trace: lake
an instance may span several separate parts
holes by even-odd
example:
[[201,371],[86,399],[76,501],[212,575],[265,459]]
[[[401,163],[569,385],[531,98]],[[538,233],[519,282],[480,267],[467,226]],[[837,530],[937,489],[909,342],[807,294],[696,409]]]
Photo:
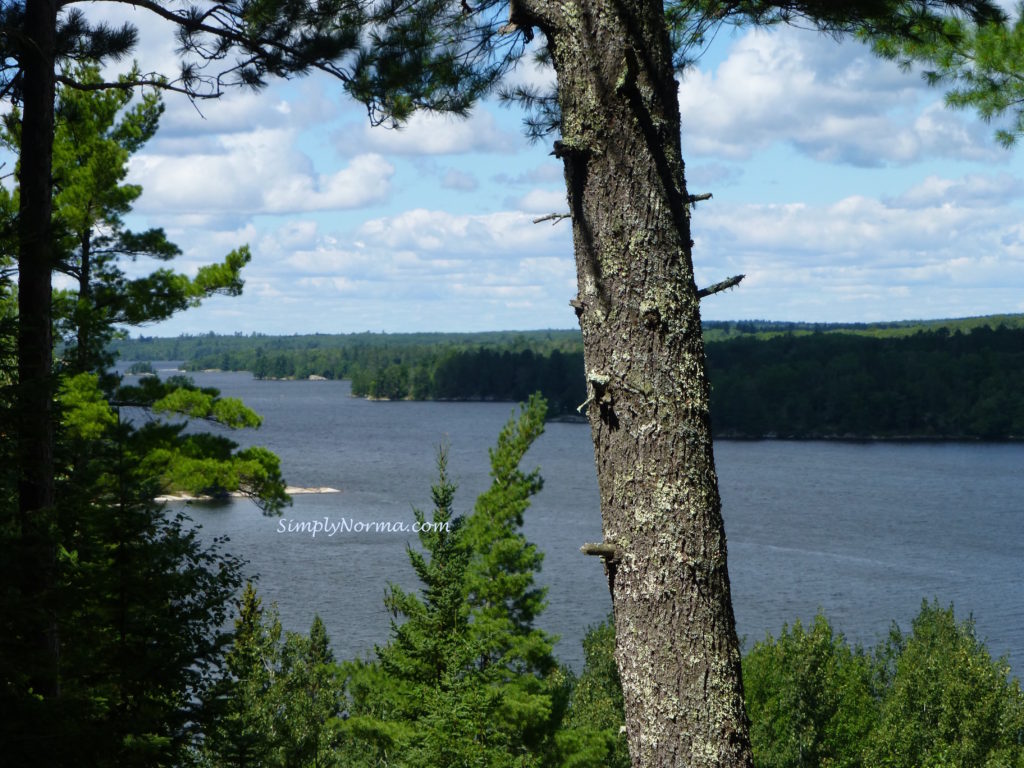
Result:
[[[871,645],[883,637],[894,619],[906,630],[925,599],[954,604],[959,617],[975,616],[978,632],[995,656],[1008,655],[1018,677],[1024,663],[1024,491],[1020,483],[1024,444],[719,441],[715,446],[729,547],[729,564],[738,629],[748,646],[796,619],[810,620],[820,608],[848,638]],[[455,511],[466,514],[488,483],[488,449],[515,407],[509,403],[380,402],[351,398],[348,381],[258,381],[245,373],[196,373],[196,382],[240,398],[265,417],[262,429],[233,435],[240,443],[265,445],[279,455],[289,485],[334,487],[337,494],[298,495],[280,519],[264,517],[248,500],[189,505],[189,513],[208,535],[229,535],[230,549],[248,560],[265,603],[277,602],[285,629],[307,631],[315,613],[323,618],[338,658],[364,656],[387,639],[391,619],[382,602],[388,581],[415,588],[405,546],[417,543],[414,534],[341,531],[333,536],[286,531],[296,523],[327,519],[333,523],[413,521],[413,506],[430,513],[430,484],[435,480],[437,446],[449,445],[449,472],[459,485]],[[610,602],[599,559],[580,554],[581,544],[601,539],[597,486],[588,425],[552,423],[527,455],[526,467],[540,466],[546,485],[526,515],[524,531],[546,553],[540,581],[548,587],[548,607],[537,623],[561,637],[555,653],[577,670],[583,665],[580,641],[586,629],[608,615]]]

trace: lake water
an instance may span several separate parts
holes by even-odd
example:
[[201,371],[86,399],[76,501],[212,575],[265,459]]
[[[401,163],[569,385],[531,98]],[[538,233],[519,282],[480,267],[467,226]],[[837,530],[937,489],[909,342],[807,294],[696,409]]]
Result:
[[[729,546],[729,564],[739,632],[749,645],[797,618],[807,621],[820,609],[850,638],[869,645],[883,637],[894,619],[906,630],[925,598],[954,604],[959,617],[973,616],[993,655],[1008,655],[1018,677],[1024,667],[1024,487],[1024,444],[965,444],[721,441],[715,444]],[[307,631],[315,613],[323,618],[339,659],[365,655],[387,639],[390,617],[381,603],[388,581],[415,588],[405,546],[417,543],[414,534],[341,532],[330,536],[280,532],[292,521],[413,521],[413,506],[428,512],[438,444],[449,445],[449,472],[458,483],[456,512],[468,512],[488,483],[487,450],[514,409],[510,403],[371,402],[350,397],[348,382],[258,382],[246,373],[195,374],[196,382],[242,398],[266,419],[261,430],[234,435],[241,444],[262,444],[279,454],[289,485],[337,487],[339,494],[299,495],[281,518],[264,517],[245,500],[188,507],[208,535],[229,535],[231,550],[247,559],[266,603],[277,602],[285,629]],[[590,430],[585,424],[551,424],[526,457],[527,467],[540,466],[546,485],[526,515],[525,534],[546,553],[541,580],[548,588],[548,608],[537,623],[562,638],[555,652],[577,670],[583,662],[580,641],[586,629],[609,614],[610,602],[599,559],[581,555],[579,546],[602,538]]]

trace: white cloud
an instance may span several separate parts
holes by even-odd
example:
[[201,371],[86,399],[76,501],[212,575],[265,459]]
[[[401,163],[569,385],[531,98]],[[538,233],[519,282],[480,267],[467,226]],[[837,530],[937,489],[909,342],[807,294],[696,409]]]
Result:
[[1008,173],[999,174],[970,174],[956,180],[933,175],[929,176],[922,182],[891,201],[894,206],[906,208],[925,208],[943,205],[955,205],[961,207],[983,207],[1002,205],[1024,196],[1024,181]]
[[936,156],[988,161],[1000,157],[991,138],[991,128],[961,113],[952,113],[941,104],[941,92],[927,91],[916,74],[904,74],[892,63],[875,58],[866,47],[853,43],[842,44],[802,30],[751,31],[738,40],[715,71],[693,71],[687,74],[679,89],[683,124],[683,141],[686,154],[748,160],[755,151],[786,142],[819,161],[866,166],[911,162]]
[[546,214],[551,213],[560,213],[568,211],[567,195],[564,188],[559,190],[533,189],[513,202],[513,207],[526,212]]
[[[707,300],[705,307],[712,318],[763,317],[810,320],[857,320],[955,316],[1017,310],[1020,306],[1019,285],[1024,284],[1024,228],[1011,198],[1020,195],[1019,185],[1003,176],[968,176],[956,181],[933,176],[889,201],[853,195],[828,206],[800,203],[768,205],[715,203],[701,209],[694,219],[698,283],[705,284],[739,272],[748,275],[741,287],[727,296]],[[998,190],[1013,191],[999,199]]]
[[453,214],[446,211],[415,209],[395,216],[367,221],[358,231],[360,238],[388,248],[413,250],[421,254],[441,253],[450,256],[470,256],[474,258],[498,258],[510,253],[532,256],[539,250],[569,255],[571,251],[568,230],[533,224],[531,215],[520,212],[500,212],[485,214]]
[[213,211],[242,211],[250,215],[261,213],[287,213],[358,208],[387,199],[394,167],[377,153],[353,157],[347,166],[331,173],[317,173],[308,157],[293,148],[294,134],[288,130],[258,130],[219,137],[221,152],[213,154],[196,154],[182,157],[148,153],[136,155],[131,161],[131,179],[143,184],[145,192],[138,205],[140,211],[160,211],[206,213]]

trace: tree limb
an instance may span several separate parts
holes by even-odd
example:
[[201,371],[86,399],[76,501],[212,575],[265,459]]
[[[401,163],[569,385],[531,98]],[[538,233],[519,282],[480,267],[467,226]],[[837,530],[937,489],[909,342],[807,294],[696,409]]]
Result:
[[595,556],[600,556],[612,561],[618,561],[621,557],[622,552],[618,545],[603,542],[601,543],[586,543],[581,546],[580,550],[584,555]]
[[531,223],[537,224],[546,221],[552,221],[552,225],[558,222],[567,218],[571,218],[571,214],[567,213],[552,213],[533,219]]
[[736,286],[744,279],[745,275],[740,274],[719,282],[697,291],[697,297],[700,299],[723,291]]

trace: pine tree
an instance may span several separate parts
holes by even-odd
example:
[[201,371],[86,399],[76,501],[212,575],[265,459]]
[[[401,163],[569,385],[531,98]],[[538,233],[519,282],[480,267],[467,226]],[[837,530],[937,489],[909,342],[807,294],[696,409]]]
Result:
[[[237,292],[247,251],[240,250],[191,279],[164,269],[137,280],[126,280],[117,259],[147,254],[165,258],[178,253],[158,229],[134,235],[120,221],[141,189],[123,183],[129,154],[156,130],[160,102],[154,98],[130,107],[130,93],[62,91],[55,170],[59,178],[54,230],[61,268],[79,278],[79,290],[60,317],[73,351],[63,370],[54,369],[56,416],[52,468],[58,469],[51,505],[30,515],[18,507],[16,455],[5,456],[0,503],[0,547],[4,582],[0,663],[6,683],[0,695],[6,716],[1,727],[15,761],[52,765],[160,765],[181,760],[204,721],[204,691],[217,672],[227,637],[222,630],[228,602],[239,584],[240,563],[223,553],[223,541],[203,546],[193,525],[181,514],[168,514],[152,499],[169,488],[198,492],[246,491],[271,512],[288,502],[277,457],[260,447],[241,450],[225,436],[184,431],[187,419],[201,419],[234,428],[258,426],[260,418],[240,402],[182,379],[145,379],[137,386],[119,387],[101,347],[114,335],[113,323],[157,320],[219,291]],[[16,110],[6,117],[3,139],[12,149],[25,148],[23,129]],[[120,406],[143,406],[156,416],[137,429],[119,419]],[[24,185],[0,197],[0,222],[15,219]],[[5,417],[23,402],[4,389]],[[2,318],[22,306],[2,296]],[[98,79],[94,66],[77,71],[86,83]],[[5,419],[0,428],[4,435],[18,432]],[[5,371],[4,384],[18,382]]]
[[[203,266],[193,278],[166,268],[129,280],[124,273],[125,261],[148,257],[167,262],[182,253],[159,228],[137,233],[124,228],[123,219],[143,190],[139,185],[124,184],[130,157],[155,134],[163,108],[158,92],[146,94],[133,104],[134,90],[82,90],[62,85],[57,104],[58,121],[53,149],[56,186],[54,214],[59,271],[75,279],[79,290],[55,293],[55,327],[65,343],[62,375],[97,373],[112,405],[144,408],[162,417],[205,420],[234,429],[259,426],[260,418],[236,399],[223,398],[213,389],[200,389],[183,376],[161,381],[149,377],[135,386],[121,386],[108,368],[113,361],[105,349],[122,325],[138,325],[162,320],[215,294],[236,295],[242,290],[241,269],[250,259],[246,245],[231,252],[222,263]],[[162,480],[159,490],[211,495],[243,490],[268,512],[275,512],[288,502],[276,457],[260,447],[236,452],[237,444],[225,437],[183,432],[186,422],[170,423],[157,418],[127,436],[143,467]],[[17,108],[4,117],[0,144],[17,153],[21,145],[20,114]],[[98,67],[84,63],[67,74],[86,87],[101,84]],[[4,216],[16,217],[18,189],[0,200]]]
[[[4,419],[13,438],[17,509],[12,520],[2,522],[15,528],[16,591],[26,605],[46,606],[48,595],[56,586],[58,548],[51,535],[57,468],[54,461],[56,415],[52,404],[59,385],[53,371],[52,280],[58,254],[53,223],[53,153],[56,83],[70,78],[61,68],[69,62],[88,60],[101,64],[127,56],[137,41],[136,28],[128,22],[120,26],[90,22],[77,6],[52,0],[27,0],[0,5],[0,97],[21,106],[21,118],[17,236],[18,312],[16,349],[17,377],[12,386],[12,407]],[[189,5],[174,9],[157,2],[120,3],[164,21],[186,57],[177,76],[153,74],[140,77],[135,83],[113,82],[91,86],[95,90],[145,84],[197,98],[219,96],[227,86],[260,87],[268,77],[289,75],[318,67],[350,82],[351,76],[337,63],[358,50],[362,12],[358,1],[241,0],[206,9]],[[60,640],[52,608],[26,612],[26,649],[31,648],[33,660],[22,659],[31,671],[28,680],[36,695],[59,706]],[[221,72],[209,67],[223,65]]]
[[1024,46],[1024,4],[1018,3],[1014,20],[1005,22],[995,18],[979,19],[951,17],[941,25],[919,25],[911,36],[892,33],[872,34],[870,38],[876,52],[885,57],[896,60],[906,69],[923,63],[925,77],[930,84],[947,88],[946,104],[956,109],[974,108],[985,121],[999,120],[1007,115],[1011,118],[995,131],[997,140],[1006,147],[1012,147],[1024,132],[1024,80],[1021,76],[1020,52]]

